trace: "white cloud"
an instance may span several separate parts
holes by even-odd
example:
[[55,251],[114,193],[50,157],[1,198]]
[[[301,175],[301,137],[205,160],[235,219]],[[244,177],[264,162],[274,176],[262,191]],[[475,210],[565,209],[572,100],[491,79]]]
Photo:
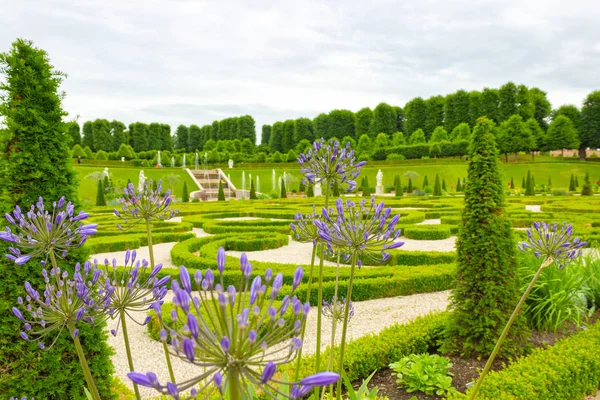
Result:
[[544,89],[555,107],[564,103],[580,104],[587,93],[600,87],[600,48],[595,35],[600,9],[593,0],[507,1],[426,0],[418,2],[336,0],[326,1],[283,1],[109,0],[22,0],[14,2],[3,1],[0,16],[0,52],[8,49],[15,38],[26,37],[48,52],[54,65],[70,75],[62,87],[67,93],[65,107],[73,116],[79,114],[82,120],[99,118],[118,119],[127,123],[139,120],[202,125],[224,117],[249,113],[257,119],[257,126],[286,118],[315,115],[336,108],[358,109],[385,101],[399,106],[414,97],[499,86],[509,80]]

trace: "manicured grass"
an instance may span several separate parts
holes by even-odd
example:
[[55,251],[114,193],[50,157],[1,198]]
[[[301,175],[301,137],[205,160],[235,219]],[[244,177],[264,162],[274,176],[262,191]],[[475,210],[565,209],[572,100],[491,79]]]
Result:
[[[187,182],[188,190],[192,191],[197,190],[196,185],[189,176],[186,171],[180,168],[166,168],[158,169],[154,168],[132,167],[109,167],[109,173],[113,181],[113,184],[121,188],[126,186],[128,178],[137,188],[140,170],[143,170],[146,177],[155,180],[162,179],[164,187],[172,190],[176,197],[181,198],[184,180]],[[97,172],[102,172],[105,167],[95,166],[87,166],[79,165],[74,167],[78,173],[80,182],[79,193],[84,202],[94,204],[96,199],[97,185],[96,181],[86,177],[91,174]],[[179,180],[173,187],[168,185],[166,177],[172,174],[177,176]]]
[[[576,174],[579,178],[579,184],[582,185],[585,174],[589,172],[593,183],[600,178],[600,163],[584,162],[524,162],[514,163],[510,161],[506,163],[501,163],[500,167],[502,176],[507,184],[513,176],[516,187],[520,188],[522,179],[527,176],[527,171],[531,170],[537,185],[546,184],[551,176],[553,189],[568,189],[569,181],[571,174]],[[467,163],[458,163],[454,162],[446,164],[383,165],[374,167],[366,167],[362,169],[361,175],[357,180],[357,184],[366,175],[372,188],[376,185],[376,177],[378,170],[382,169],[384,185],[393,185],[394,175],[400,175],[403,185],[407,185],[408,181],[404,174],[408,172],[415,172],[419,175],[413,180],[413,186],[421,189],[424,177],[428,176],[429,184],[433,187],[436,173],[440,175],[440,179],[445,179],[448,191],[455,186],[458,178],[463,179],[467,177]],[[270,193],[272,189],[272,168],[266,169],[257,168],[246,171],[246,188],[249,189],[249,173],[254,178],[259,175],[261,193]],[[301,176],[298,164],[282,164],[275,169],[277,180],[282,176],[284,171],[292,176],[292,182],[287,187],[288,191],[298,188]],[[241,189],[242,175],[242,167],[236,167],[225,170],[225,173],[230,174],[234,185]]]
[[[522,155],[519,163],[514,163],[509,157],[509,162],[500,164],[501,173],[506,184],[513,176],[516,187],[520,188],[523,177],[531,170],[537,185],[546,184],[551,176],[553,189],[568,189],[570,174],[576,174],[579,178],[579,184],[582,185],[585,174],[589,172],[593,183],[600,179],[600,163],[572,161],[558,162],[555,158],[551,162],[549,157],[537,157],[535,162],[523,162],[524,159],[529,160],[529,156]],[[455,186],[458,178],[467,178],[467,162],[459,162],[455,159],[449,159],[445,165],[442,159],[435,163],[418,163],[418,159],[410,163],[388,164],[365,167],[357,180],[359,185],[363,176],[368,176],[370,185],[375,187],[377,171],[382,169],[384,185],[393,185],[394,175],[400,175],[403,185],[407,185],[408,181],[404,174],[412,171],[419,175],[412,181],[415,188],[421,188],[424,176],[428,177],[430,187],[434,182],[436,173],[440,175],[440,179],[445,179],[448,191]],[[186,180],[190,191],[195,190],[196,186],[182,168],[166,168],[162,169],[135,167],[110,167],[109,170],[117,187],[124,186],[128,178],[137,185],[140,170],[144,170],[146,176],[153,179],[165,179],[168,175],[173,174],[179,177],[179,181],[173,188],[176,196],[180,197],[184,179]],[[290,176],[287,187],[288,191],[299,188],[301,176],[297,163],[286,163],[271,167],[260,167],[248,168],[245,172],[247,191],[250,187],[250,174],[255,181],[259,177],[259,191],[268,194],[272,193],[272,171],[275,170],[277,184],[284,172]],[[94,203],[96,194],[96,182],[85,177],[91,173],[102,171],[104,167],[82,166],[75,166],[80,176],[80,195],[87,203]],[[242,173],[245,169],[243,165],[236,165],[233,169],[223,168],[238,189],[242,189]],[[274,189],[278,194],[280,189]]]

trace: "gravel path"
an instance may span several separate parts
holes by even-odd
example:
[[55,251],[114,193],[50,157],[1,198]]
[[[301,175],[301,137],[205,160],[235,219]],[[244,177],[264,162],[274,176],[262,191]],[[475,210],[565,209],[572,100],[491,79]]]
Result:
[[[293,263],[299,265],[310,265],[312,252],[312,243],[301,243],[296,241],[290,240],[288,244],[278,248],[266,250],[247,252],[245,253],[250,261],[255,261],[281,263]],[[240,258],[243,252],[237,251],[227,251],[227,255],[234,257]],[[325,260],[324,265],[336,266],[336,263]]]
[[456,235],[446,239],[440,240],[414,240],[405,238],[401,238],[400,241],[404,241],[406,243],[399,249],[407,251],[427,251],[448,252],[456,251],[455,250]]
[[533,213],[538,213],[542,212],[541,210],[541,206],[539,205],[526,205],[525,208],[528,211],[535,212]]
[[415,224],[418,225],[440,225],[441,223],[441,219],[427,219],[422,222]]
[[[406,323],[419,316],[446,309],[448,302],[449,291],[438,292],[357,302],[354,304],[355,314],[348,327],[348,338],[355,339],[371,333],[376,333],[387,327],[397,323]],[[160,381],[164,383],[168,380],[168,372],[165,364],[162,344],[153,340],[148,337],[146,327],[140,326],[129,320],[127,325],[135,370],[141,372],[151,371],[156,373]],[[114,337],[109,334],[109,344],[116,349],[116,354],[111,357],[115,366],[116,374],[127,386],[132,387],[127,376],[129,370],[121,331]],[[316,349],[316,309],[312,308],[308,320],[304,343],[304,354],[313,354]],[[178,358],[172,357],[173,368],[177,380],[181,381],[194,377],[199,370]],[[322,337],[322,349],[328,346],[331,335],[331,326],[327,320],[323,320]],[[150,389],[139,387],[143,398],[148,398],[156,396],[156,392]],[[134,313],[134,317],[139,320],[144,320],[145,312]],[[113,329],[116,325],[116,321],[110,321],[108,329]],[[341,329],[337,329],[338,344],[341,337]]]

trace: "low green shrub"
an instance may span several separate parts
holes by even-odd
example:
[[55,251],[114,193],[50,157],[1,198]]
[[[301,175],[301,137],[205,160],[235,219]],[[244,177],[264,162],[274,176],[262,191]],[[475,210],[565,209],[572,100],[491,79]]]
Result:
[[[496,372],[491,372],[484,381],[477,400],[510,400],[514,399],[543,400],[583,399],[585,395],[594,393],[598,390],[600,379],[600,352],[596,351],[600,346],[600,324],[595,324],[584,331],[558,341],[553,347],[535,349],[530,355],[519,359],[503,370]],[[467,399],[465,394],[456,393],[448,397],[450,400]]]
[[[85,245],[89,250],[93,254],[108,252],[123,251],[130,249],[136,249],[142,246],[148,246],[147,235],[145,234],[125,234],[117,236],[110,236],[94,238],[87,241]],[[183,233],[153,233],[152,238],[153,244],[172,242],[177,242],[196,237],[195,234],[191,232],[185,232]]]
[[[385,368],[391,363],[405,356],[415,353],[425,353],[433,349],[442,335],[447,319],[447,313],[443,312],[420,317],[411,322],[404,324],[395,324],[384,329],[377,334],[370,334],[351,341],[345,345],[344,369],[350,381],[367,378],[374,370]],[[304,376],[314,373],[316,359],[315,354],[302,359],[299,370],[299,375]],[[282,366],[281,371],[295,372],[295,364]],[[328,360],[331,347],[321,353],[323,359]],[[339,347],[334,348],[334,359],[339,360]]]
[[396,382],[402,387],[406,388],[407,393],[419,391],[424,393],[429,396],[435,395],[440,396],[444,395],[454,390],[452,386],[452,373],[448,370],[452,367],[452,363],[446,358],[438,355],[425,354],[413,354],[404,357],[398,361],[393,363],[389,367],[395,372],[393,375],[397,376]]
[[446,239],[452,236],[452,231],[450,227],[443,225],[422,225],[420,226],[412,226],[402,227],[402,236],[403,236],[409,239],[420,240],[441,240]]

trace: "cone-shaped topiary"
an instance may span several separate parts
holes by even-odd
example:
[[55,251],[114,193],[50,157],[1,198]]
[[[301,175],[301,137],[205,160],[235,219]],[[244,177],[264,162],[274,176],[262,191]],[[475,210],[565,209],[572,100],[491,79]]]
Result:
[[256,191],[254,181],[255,180],[251,180],[251,184],[249,197],[252,201],[253,200],[257,199]]
[[435,182],[434,185],[433,196],[441,196],[442,194],[440,179],[438,174],[436,174]]
[[299,186],[299,192],[301,193],[306,191],[306,186],[303,179],[302,181],[301,179]]
[[363,189],[363,197],[370,197],[371,195],[368,178],[369,177],[365,176],[362,189]]
[[444,177],[442,180],[442,191],[446,192],[447,191],[445,179]]
[[401,181],[399,176],[397,176],[395,180],[396,181],[395,188],[395,197],[402,197],[403,195],[403,191]]
[[527,178],[523,177],[522,184],[522,189],[526,189],[527,185],[526,187],[526,179]]
[[412,185],[412,180],[413,179],[409,178],[407,190],[407,194],[410,195],[411,195],[414,189]]
[[102,180],[98,180],[97,190],[96,205],[97,206],[106,206],[106,202],[104,194],[104,187],[103,182]]
[[511,177],[510,186],[511,189],[515,189],[514,181],[513,177]]
[[[511,225],[504,212],[504,190],[498,167],[498,153],[493,133],[494,123],[486,118],[478,118],[469,152],[468,180],[469,184],[465,186],[465,206],[462,213],[462,219],[457,242],[457,275],[451,301],[451,313],[447,331],[448,337],[444,345],[444,350],[457,352],[467,357],[480,356],[489,357],[520,296],[520,284],[515,257],[516,245],[514,241]],[[516,328],[511,329],[502,349],[504,356],[518,353],[527,331],[523,317],[518,317],[515,322]]]
[[589,173],[586,173],[586,175],[584,179],[584,183],[582,187],[581,195],[584,196],[592,196],[592,187],[591,185]]
[[315,197],[314,193],[314,189],[312,184],[309,183],[307,189],[307,197]]
[[185,182],[184,180],[182,196],[182,202],[186,203],[190,201],[189,193],[186,180]]
[[578,180],[578,176],[575,176],[575,187],[578,188],[580,186]]
[[456,188],[456,192],[461,192],[462,190],[460,178],[458,178],[457,181]]
[[548,182],[548,187],[551,187],[552,186],[552,182],[551,177],[549,177]]
[[422,188],[425,189],[428,185],[429,187],[429,184],[427,176],[424,176],[423,183],[423,184]]
[[575,175],[571,174],[569,185],[569,190],[570,192],[574,192],[576,191],[575,180],[574,176]]
[[340,193],[338,184],[336,182],[333,187],[332,193],[334,197],[340,197]]
[[218,201],[225,201],[225,195],[222,181],[220,180],[219,179],[218,194]]
[[533,177],[531,175],[530,171],[528,171],[526,182],[526,190],[525,195],[528,196],[534,196],[535,194],[535,189]]
[[287,198],[287,192],[285,184],[285,181],[282,177],[281,181],[281,185],[280,198]]

